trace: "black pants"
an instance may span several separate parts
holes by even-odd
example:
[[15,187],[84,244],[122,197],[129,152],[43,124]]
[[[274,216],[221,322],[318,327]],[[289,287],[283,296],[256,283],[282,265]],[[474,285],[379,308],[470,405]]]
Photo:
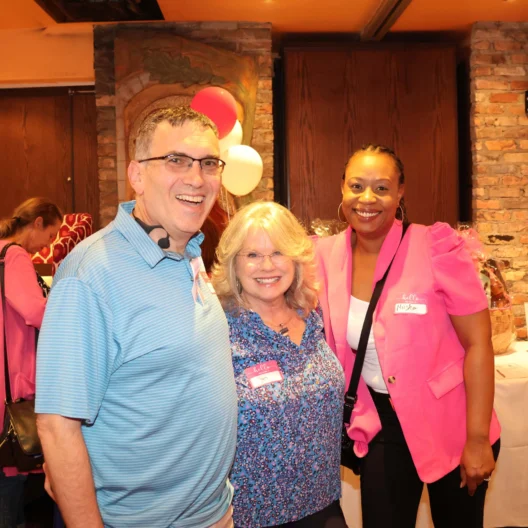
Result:
[[[369,445],[369,452],[362,462],[360,479],[363,528],[414,528],[423,488],[404,438],[400,424],[387,395],[371,392],[383,426],[382,430]],[[460,468],[458,467],[437,481],[428,485],[432,518],[435,528],[482,528],[483,522],[484,503],[488,482],[483,482],[472,497],[468,495],[467,487],[460,488]],[[497,458],[500,447],[499,440],[493,447],[494,456]]]
[[10,477],[6,477],[0,468],[0,528],[16,528],[17,525],[23,523],[24,485],[27,477],[23,475],[19,475]]
[[327,507],[320,511],[294,522],[278,525],[277,528],[347,528],[347,527],[343,513],[341,509],[339,501],[335,501]]

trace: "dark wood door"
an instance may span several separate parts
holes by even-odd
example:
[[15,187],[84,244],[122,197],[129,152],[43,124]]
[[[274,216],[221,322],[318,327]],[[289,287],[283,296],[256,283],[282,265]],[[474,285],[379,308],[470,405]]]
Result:
[[64,213],[77,212],[89,212],[97,221],[99,209],[98,205],[97,144],[95,117],[96,113],[95,98],[94,94],[79,94],[66,88],[51,89],[0,90],[0,156],[3,162],[2,189],[0,196],[0,217],[9,216],[17,205],[31,196],[44,196],[56,203]]
[[314,218],[335,219],[341,198],[340,187],[345,162],[354,150],[367,143],[380,143],[392,147],[403,161],[405,168],[406,186],[405,197],[411,221],[428,224],[441,220],[454,224],[458,216],[458,173],[455,51],[450,47],[400,46],[377,48],[359,47],[355,49],[286,49],[284,54],[285,66],[285,81],[286,175],[289,185],[290,209],[307,224]]
[[94,231],[98,229],[99,215],[98,157],[97,152],[96,107],[94,94],[87,94],[79,93],[73,95],[72,102],[73,181],[73,206],[74,212],[87,212],[92,215]]
[[61,91],[44,94],[37,91],[33,94],[8,91],[0,94],[0,151],[4,173],[2,178],[4,191],[0,195],[0,215],[4,217],[9,215],[16,206],[26,199],[33,196],[44,196],[52,200],[65,212],[72,209],[71,183],[67,179],[71,177],[71,156],[72,150],[70,128],[70,103],[68,94]]

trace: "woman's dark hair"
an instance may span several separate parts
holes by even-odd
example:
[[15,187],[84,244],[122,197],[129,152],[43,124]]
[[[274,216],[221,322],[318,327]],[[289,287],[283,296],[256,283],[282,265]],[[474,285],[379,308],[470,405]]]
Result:
[[62,222],[63,216],[59,208],[53,203],[45,198],[35,197],[27,200],[18,206],[14,211],[11,218],[0,220],[0,239],[4,239],[12,236],[28,225],[32,224],[38,217],[42,217],[43,221],[43,227],[46,227],[59,221]]
[[[353,153],[350,157],[345,166],[345,170],[348,165],[354,156],[361,153],[383,154],[389,156],[393,161],[399,176],[398,180],[400,185],[404,184],[405,180],[404,170],[404,166],[399,157],[395,154],[394,150],[389,147],[382,145],[369,143],[369,144],[364,145]],[[396,219],[403,220],[406,216],[406,209],[403,196],[398,205],[402,208],[397,210],[396,215]],[[343,173],[343,181],[345,178],[345,173]]]

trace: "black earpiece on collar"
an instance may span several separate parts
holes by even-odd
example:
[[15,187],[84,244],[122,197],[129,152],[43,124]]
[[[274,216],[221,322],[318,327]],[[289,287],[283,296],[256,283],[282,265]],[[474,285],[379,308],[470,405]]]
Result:
[[133,217],[135,220],[148,235],[151,231],[158,228],[163,229],[167,233],[166,237],[160,238],[157,243],[160,248],[165,250],[169,248],[170,244],[169,235],[165,229],[160,225],[149,225],[144,222],[138,218],[132,213]]

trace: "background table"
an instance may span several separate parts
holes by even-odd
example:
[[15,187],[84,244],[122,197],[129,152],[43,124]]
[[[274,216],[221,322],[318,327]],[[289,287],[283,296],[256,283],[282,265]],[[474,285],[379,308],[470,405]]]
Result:
[[513,353],[501,356],[495,356],[496,378],[495,409],[502,427],[501,440],[501,450],[495,471],[491,480],[485,507],[485,528],[493,528],[507,526],[518,527],[528,527],[528,342],[522,341],[514,343]]
[[[518,341],[511,346],[511,353],[495,357],[496,382],[495,399],[495,409],[502,427],[500,456],[491,480],[486,498],[484,528],[517,527],[528,527],[528,341]],[[362,528],[359,480],[350,470],[342,468],[342,505],[349,528]],[[417,519],[416,528],[433,528],[433,524],[430,516],[427,489],[424,485],[424,493],[421,500]]]

